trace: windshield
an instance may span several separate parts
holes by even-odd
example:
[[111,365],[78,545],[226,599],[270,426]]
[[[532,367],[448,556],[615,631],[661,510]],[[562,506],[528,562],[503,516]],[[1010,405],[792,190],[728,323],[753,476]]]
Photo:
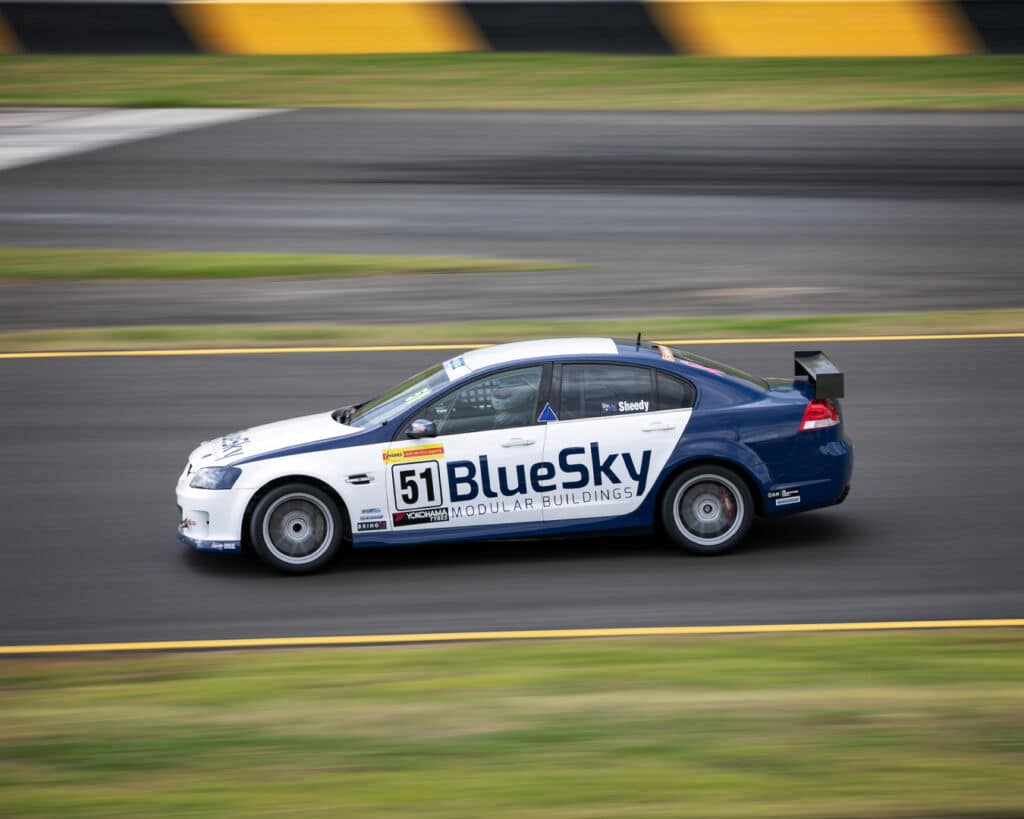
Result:
[[684,364],[689,363],[696,366],[718,372],[747,382],[763,390],[768,390],[770,385],[763,379],[738,369],[714,360],[682,350],[673,347],[668,349]]
[[412,404],[434,393],[451,383],[444,371],[442,364],[437,364],[411,377],[391,390],[359,406],[345,422],[356,427],[364,427],[378,426],[397,416]]

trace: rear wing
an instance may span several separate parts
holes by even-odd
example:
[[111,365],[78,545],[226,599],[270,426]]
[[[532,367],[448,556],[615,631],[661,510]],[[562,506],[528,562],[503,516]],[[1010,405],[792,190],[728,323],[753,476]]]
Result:
[[844,375],[822,351],[799,351],[794,353],[794,374],[798,376],[806,375],[814,386],[814,398],[819,399],[836,399],[844,397]]

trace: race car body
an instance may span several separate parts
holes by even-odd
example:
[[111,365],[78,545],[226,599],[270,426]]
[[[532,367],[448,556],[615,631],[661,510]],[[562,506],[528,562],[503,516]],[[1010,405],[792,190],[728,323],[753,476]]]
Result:
[[206,442],[192,452],[177,485],[180,539],[200,550],[237,551],[248,541],[266,562],[284,571],[307,572],[326,564],[341,548],[614,531],[661,531],[691,552],[717,555],[743,538],[754,516],[784,515],[840,503],[849,491],[853,457],[840,414],[844,375],[821,353],[796,353],[797,378],[771,382],[663,345],[595,338],[519,342],[466,352],[417,374],[382,396],[356,406],[252,428]]

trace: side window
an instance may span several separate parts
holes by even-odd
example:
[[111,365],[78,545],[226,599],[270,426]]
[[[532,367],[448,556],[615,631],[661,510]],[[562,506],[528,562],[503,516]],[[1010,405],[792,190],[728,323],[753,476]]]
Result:
[[562,366],[560,408],[559,417],[563,420],[597,417],[610,417],[616,415],[650,411],[654,409],[652,372],[649,368],[626,365],[602,364],[568,364]]
[[416,417],[434,421],[439,435],[459,434],[530,425],[536,423],[536,407],[543,370],[542,364],[503,372],[471,381],[429,405]]
[[657,409],[662,410],[667,410],[692,407],[695,399],[695,390],[690,383],[659,371],[656,376],[658,392]]

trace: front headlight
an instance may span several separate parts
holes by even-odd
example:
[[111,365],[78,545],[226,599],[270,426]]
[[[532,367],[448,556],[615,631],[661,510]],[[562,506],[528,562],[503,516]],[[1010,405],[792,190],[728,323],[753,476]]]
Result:
[[196,471],[192,477],[189,486],[195,488],[214,490],[224,490],[232,488],[241,473],[241,469],[234,467],[204,467]]

